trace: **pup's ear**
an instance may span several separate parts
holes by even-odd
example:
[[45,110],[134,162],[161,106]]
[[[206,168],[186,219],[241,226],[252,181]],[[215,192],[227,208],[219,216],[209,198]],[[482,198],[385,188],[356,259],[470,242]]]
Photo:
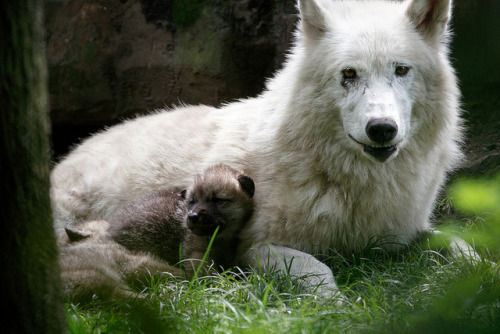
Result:
[[319,0],[299,0],[299,8],[301,20],[301,26],[304,33],[309,37],[315,39],[319,38],[326,30],[326,21],[324,11],[322,7],[316,2]]
[[438,41],[439,38],[444,35],[447,29],[447,26],[451,16],[451,0],[412,0],[407,9],[406,14],[409,19],[424,38],[431,41]]
[[244,174],[242,174],[237,179],[240,184],[241,187],[246,194],[251,198],[253,197],[255,190],[255,186],[253,181],[251,178]]
[[183,189],[182,191],[181,189],[180,196],[184,199],[186,199],[187,193],[187,189]]
[[71,242],[77,242],[85,239],[91,236],[92,235],[90,232],[86,232],[70,227],[66,227],[65,230],[68,237]]

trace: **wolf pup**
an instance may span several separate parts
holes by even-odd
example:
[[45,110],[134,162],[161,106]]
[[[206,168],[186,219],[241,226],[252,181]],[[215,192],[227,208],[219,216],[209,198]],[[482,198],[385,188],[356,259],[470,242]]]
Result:
[[167,273],[176,276],[184,276],[182,271],[169,265],[149,254],[131,252],[107,237],[108,221],[88,221],[66,228],[67,237],[59,240],[61,275],[63,286],[63,292],[66,298],[70,299],[74,302],[88,302],[95,296],[105,300],[117,300],[132,297],[144,297],[141,293],[135,292],[133,287],[139,285],[146,276]]
[[213,234],[218,226],[219,231],[209,253],[208,264],[214,262],[216,268],[228,268],[237,264],[235,254],[239,243],[238,234],[253,214],[254,181],[242,172],[224,164],[218,164],[205,170],[203,174],[197,176],[186,191],[164,190],[148,193],[126,205],[110,220],[109,237],[131,251],[149,253],[171,264],[179,262],[179,244],[182,244],[182,259],[190,263],[186,268],[187,277],[192,275],[197,263],[203,258]]

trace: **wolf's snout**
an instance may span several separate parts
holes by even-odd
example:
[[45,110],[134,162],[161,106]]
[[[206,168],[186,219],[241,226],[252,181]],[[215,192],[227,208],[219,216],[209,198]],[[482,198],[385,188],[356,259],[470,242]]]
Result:
[[189,213],[188,211],[188,218],[190,223],[194,224],[198,223],[201,217],[200,217],[201,215],[197,212],[190,211]]
[[395,138],[398,131],[398,127],[395,121],[391,119],[385,118],[380,119],[374,119],[369,121],[367,125],[365,130],[368,137],[374,142],[382,145],[389,142]]
[[198,236],[211,236],[215,231],[218,225],[222,227],[221,222],[215,219],[207,210],[203,209],[197,211],[189,211],[187,217],[187,226],[192,232],[194,234]]

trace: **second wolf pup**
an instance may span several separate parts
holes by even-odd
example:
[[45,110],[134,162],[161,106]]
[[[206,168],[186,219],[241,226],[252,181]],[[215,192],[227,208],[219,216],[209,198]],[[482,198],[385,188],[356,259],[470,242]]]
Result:
[[59,243],[60,252],[59,259],[63,292],[65,297],[75,303],[88,302],[96,296],[104,300],[118,300],[130,297],[139,298],[145,296],[134,288],[143,284],[145,278],[151,275],[161,275],[167,273],[175,277],[181,277],[185,274],[180,269],[169,265],[158,258],[144,252],[135,252],[128,250],[107,237],[108,222],[95,220],[80,223],[66,229],[66,238],[60,238]]

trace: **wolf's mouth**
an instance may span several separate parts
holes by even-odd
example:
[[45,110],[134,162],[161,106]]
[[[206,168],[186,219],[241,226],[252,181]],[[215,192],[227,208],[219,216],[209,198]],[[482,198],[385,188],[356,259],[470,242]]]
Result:
[[393,154],[398,150],[397,145],[387,146],[375,147],[364,144],[360,142],[355,139],[350,135],[348,136],[355,142],[363,147],[364,152],[370,155],[380,162],[384,162]]

